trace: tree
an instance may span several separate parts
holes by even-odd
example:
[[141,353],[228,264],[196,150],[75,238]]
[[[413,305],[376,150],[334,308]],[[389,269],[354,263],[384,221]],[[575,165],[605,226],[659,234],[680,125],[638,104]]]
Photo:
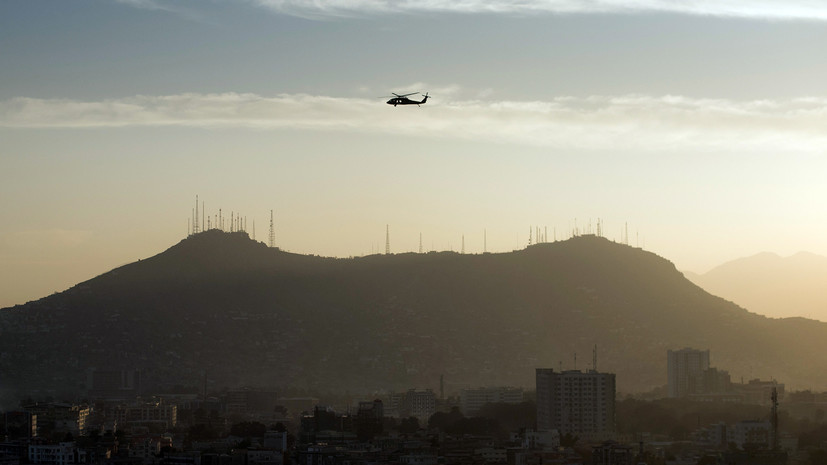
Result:
[[571,433],[566,433],[560,436],[560,445],[563,447],[574,447],[579,440],[579,436],[574,435]]
[[446,432],[446,428],[464,418],[464,416],[460,411],[458,407],[453,407],[449,413],[441,412],[435,412],[429,419],[428,424],[429,428],[437,428]]
[[214,439],[218,438],[218,432],[213,428],[209,425],[202,423],[190,426],[187,436],[190,441],[205,441]]
[[414,433],[419,430],[420,426],[417,418],[412,416],[402,420],[399,427],[399,432],[403,434],[410,434]]
[[821,449],[817,449],[811,451],[809,456],[811,465],[822,465],[827,463],[827,451]]
[[259,422],[254,421],[252,422],[247,421],[233,424],[230,429],[230,434],[234,436],[238,436],[246,438],[255,437],[263,437],[266,432],[266,426]]

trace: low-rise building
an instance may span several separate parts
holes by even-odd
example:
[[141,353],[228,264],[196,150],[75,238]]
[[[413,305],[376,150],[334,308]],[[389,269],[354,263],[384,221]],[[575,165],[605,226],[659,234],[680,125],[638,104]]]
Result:
[[466,416],[473,416],[477,414],[484,405],[492,403],[500,403],[517,404],[523,402],[524,398],[524,392],[522,388],[506,387],[483,387],[474,389],[463,389],[460,393],[460,404],[461,412]]
[[33,464],[56,465],[69,465],[77,463],[76,456],[76,448],[74,442],[63,442],[56,444],[29,445],[28,452],[28,461]]

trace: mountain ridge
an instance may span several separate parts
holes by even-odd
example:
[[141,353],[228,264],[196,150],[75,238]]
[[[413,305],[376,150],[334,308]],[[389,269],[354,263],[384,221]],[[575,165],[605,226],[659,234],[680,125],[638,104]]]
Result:
[[805,316],[822,321],[827,321],[827,290],[823,285],[827,280],[827,258],[813,253],[801,251],[785,258],[772,252],[764,252],[724,263],[702,274],[685,273],[686,277],[713,294],[721,296],[757,313],[774,317]]
[[[76,393],[89,388],[84,375],[91,369],[141,369],[148,386],[201,385],[205,371],[216,386],[267,385],[318,391],[339,389],[359,393],[436,386],[441,375],[453,386],[498,385],[533,386],[534,367],[574,368],[574,353],[589,353],[597,344],[599,369],[618,373],[618,385],[626,391],[647,390],[665,384],[666,350],[688,346],[711,349],[714,366],[731,371],[734,378],[774,377],[793,386],[827,385],[827,375],[811,369],[811,363],[826,362],[827,324],[804,319],[775,320],[753,314],[692,284],[668,261],[652,253],[594,236],[580,236],[564,241],[539,244],[508,253],[466,255],[453,252],[389,254],[344,259],[292,254],[250,240],[246,234],[208,231],[187,238],[155,256],[117,268],[60,293],[0,311],[0,369],[9,375],[5,385],[16,390],[49,389],[57,383]],[[28,353],[41,362],[35,367]]]

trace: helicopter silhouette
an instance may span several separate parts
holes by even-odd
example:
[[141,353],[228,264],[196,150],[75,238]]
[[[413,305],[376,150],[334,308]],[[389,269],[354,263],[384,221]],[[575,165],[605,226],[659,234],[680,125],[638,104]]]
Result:
[[398,105],[411,105],[415,104],[418,105],[425,104],[428,98],[428,93],[425,94],[423,100],[419,101],[413,100],[406,97],[419,93],[420,92],[415,92],[401,95],[391,92],[395,97],[389,99],[386,103],[395,107]]

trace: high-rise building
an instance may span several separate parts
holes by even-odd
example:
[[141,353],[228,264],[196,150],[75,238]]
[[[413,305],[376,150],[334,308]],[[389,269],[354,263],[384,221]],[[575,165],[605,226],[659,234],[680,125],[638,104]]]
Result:
[[599,440],[611,438],[615,431],[615,398],[616,390],[615,373],[602,373],[592,370],[585,372],[574,370],[556,372],[552,369],[537,368],[536,373],[537,413],[537,430],[558,430],[561,435],[570,434],[586,440]]
[[667,353],[668,387],[668,394],[669,398],[684,397],[694,394],[703,392],[703,377],[704,371],[710,368],[710,350],[699,350],[688,348],[674,351],[669,349]]
[[436,397],[434,392],[430,389],[423,390],[409,389],[405,394],[404,399],[404,403],[401,409],[405,416],[413,416],[425,421],[436,412]]
[[384,410],[382,401],[378,399],[371,402],[359,402],[356,420],[356,427],[357,437],[362,441],[367,441],[373,439],[373,437],[383,431]]

